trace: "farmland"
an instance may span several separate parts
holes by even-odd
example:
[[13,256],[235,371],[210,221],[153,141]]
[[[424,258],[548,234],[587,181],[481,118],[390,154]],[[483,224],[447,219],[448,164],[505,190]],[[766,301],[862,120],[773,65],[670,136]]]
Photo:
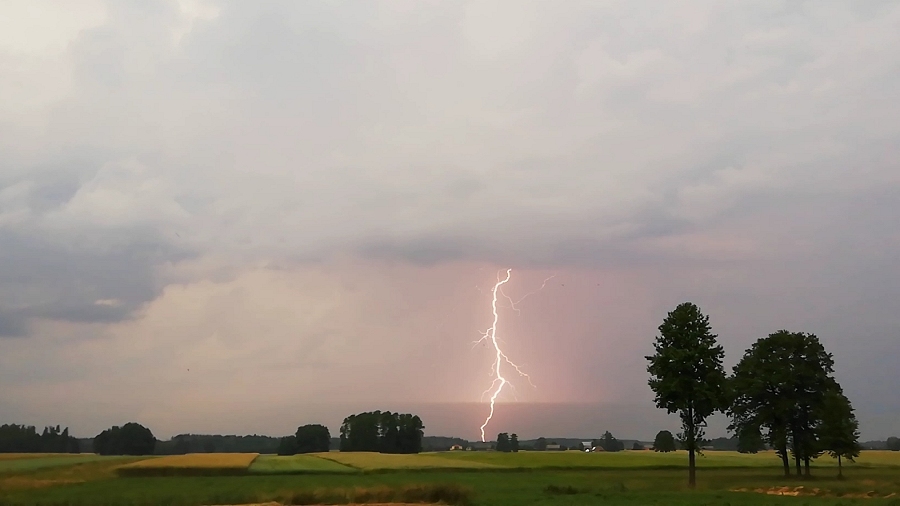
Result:
[[[342,502],[354,499],[441,497],[450,503],[482,505],[659,504],[782,504],[793,505],[900,504],[900,452],[864,452],[857,462],[845,465],[846,480],[837,480],[833,460],[827,457],[816,460],[811,481],[781,477],[780,461],[771,453],[748,455],[726,452],[710,452],[700,459],[697,491],[687,490],[684,453],[625,452],[614,453],[542,452],[499,453],[493,452],[466,452],[389,455],[365,453],[333,453],[284,457],[249,454],[197,454],[167,457],[87,457],[83,462],[73,457],[69,466],[0,470],[0,505],[125,505],[160,504],[190,506],[278,501],[283,503]],[[122,469],[167,470],[165,476],[135,476]],[[57,455],[24,460],[59,459]],[[800,499],[770,494],[800,495]]]
[[116,471],[123,476],[161,476],[184,475],[224,475],[245,474],[252,463],[258,456],[258,454],[222,453],[212,453],[208,454],[192,454],[150,458],[121,466]]
[[352,473],[358,470],[332,460],[309,455],[278,456],[272,455],[260,455],[252,464],[249,469],[249,473],[262,474],[293,474],[316,473]]

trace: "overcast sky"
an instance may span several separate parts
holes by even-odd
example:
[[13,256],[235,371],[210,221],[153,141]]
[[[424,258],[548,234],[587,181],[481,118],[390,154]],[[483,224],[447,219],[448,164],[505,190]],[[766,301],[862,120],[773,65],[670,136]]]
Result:
[[529,373],[535,386],[517,379],[488,434],[507,430],[523,436],[598,436],[607,429],[624,438],[648,438],[678,422],[653,408],[645,368],[658,324],[677,303],[693,300],[710,316],[730,368],[753,341],[779,329],[816,333],[836,358],[836,375],[859,413],[863,439],[900,435],[900,49],[900,3],[893,1],[603,2],[267,1],[5,1],[0,8],[0,422],[69,425],[81,437],[135,419],[163,438],[182,432],[287,434],[303,423],[325,423],[336,433],[343,416],[366,409],[419,409],[429,434],[475,438],[487,407],[478,400],[490,383],[491,349],[471,344],[491,322],[491,289],[500,269],[513,268],[506,293],[516,300],[536,290],[514,312],[501,297],[499,333],[508,355]]

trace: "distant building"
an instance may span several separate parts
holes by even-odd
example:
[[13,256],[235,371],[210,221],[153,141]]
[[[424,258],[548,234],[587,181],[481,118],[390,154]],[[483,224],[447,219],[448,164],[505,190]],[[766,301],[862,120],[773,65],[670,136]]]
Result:
[[585,452],[588,452],[593,451],[592,442],[593,441],[586,441],[582,442],[582,444],[583,449],[584,447]]
[[463,450],[463,447],[461,445],[455,444],[450,447],[450,451],[458,451]]
[[547,444],[546,446],[546,450],[550,451],[553,450],[561,450],[561,445],[559,444]]

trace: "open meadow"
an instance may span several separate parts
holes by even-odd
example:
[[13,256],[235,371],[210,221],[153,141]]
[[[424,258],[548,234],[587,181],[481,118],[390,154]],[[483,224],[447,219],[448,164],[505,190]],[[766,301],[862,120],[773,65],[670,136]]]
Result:
[[[811,479],[783,478],[779,460],[771,453],[748,455],[729,452],[709,452],[699,459],[698,486],[696,491],[688,491],[685,453],[660,454],[641,450],[613,453],[547,452],[454,452],[393,455],[336,452],[286,457],[250,454],[194,454],[164,457],[130,457],[70,456],[67,465],[0,468],[0,505],[155,505],[186,506],[257,503],[275,501],[285,504],[317,504],[359,502],[439,502],[461,505],[719,504],[740,505],[773,504],[797,505],[900,504],[900,452],[865,451],[857,461],[844,466],[845,480],[837,480],[834,461],[826,456],[817,460]],[[2,463],[33,460],[58,462],[58,454],[31,458],[3,459]]]

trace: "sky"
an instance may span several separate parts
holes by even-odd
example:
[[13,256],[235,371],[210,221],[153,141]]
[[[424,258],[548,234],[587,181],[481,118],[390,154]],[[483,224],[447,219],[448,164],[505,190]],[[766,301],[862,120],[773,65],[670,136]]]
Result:
[[[75,435],[91,436],[112,425],[138,420],[163,438],[184,432],[286,435],[304,423],[324,423],[335,434],[344,416],[369,409],[420,412],[428,434],[474,438],[488,410],[481,393],[491,385],[492,349],[475,342],[492,321],[491,289],[505,269],[513,269],[505,293],[519,305],[500,297],[497,332],[505,351],[532,379],[514,378],[486,432],[539,436],[650,438],[660,429],[678,429],[678,419],[654,408],[645,365],[660,322],[679,302],[694,301],[709,317],[731,368],[754,341],[780,329],[815,333],[835,357],[837,377],[858,413],[863,440],[900,435],[900,311],[900,1],[808,1],[451,1],[11,1],[0,3],[0,409],[4,423],[67,424]],[[722,417],[710,424],[711,435],[725,435]]]

